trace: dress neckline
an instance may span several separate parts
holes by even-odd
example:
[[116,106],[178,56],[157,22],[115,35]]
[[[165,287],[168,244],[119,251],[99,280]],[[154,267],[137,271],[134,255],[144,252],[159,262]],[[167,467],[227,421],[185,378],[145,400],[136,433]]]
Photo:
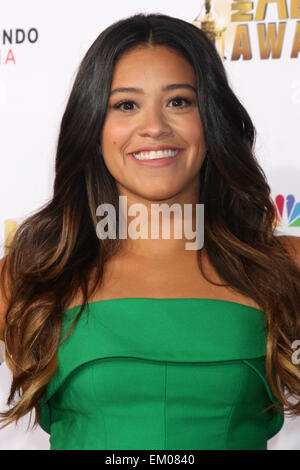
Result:
[[[170,302],[177,301],[200,301],[211,302],[224,303],[234,305],[239,307],[251,309],[258,312],[263,313],[263,311],[257,308],[241,303],[233,301],[220,299],[204,298],[193,298],[195,297],[187,298],[162,298],[140,297],[129,297],[125,298],[103,299],[87,303],[87,306],[95,306],[103,302],[106,303],[111,302],[128,301],[141,301],[139,300],[146,301],[172,301]],[[68,312],[72,310],[77,309],[83,305],[81,304],[74,306],[65,310],[64,313]]]

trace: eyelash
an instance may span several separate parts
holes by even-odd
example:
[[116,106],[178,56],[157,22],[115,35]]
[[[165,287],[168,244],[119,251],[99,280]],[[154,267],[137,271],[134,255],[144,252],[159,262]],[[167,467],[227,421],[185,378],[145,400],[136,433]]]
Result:
[[[129,100],[124,100],[117,103],[112,107],[115,109],[121,109],[122,111],[121,106],[124,104],[128,103],[132,103],[136,104],[133,101]],[[189,99],[178,96],[173,98],[170,101],[180,100],[183,101],[189,106],[192,104],[192,100],[191,102]],[[130,110],[122,110],[125,112],[132,111]],[[181,106],[175,106],[175,108],[181,108]]]

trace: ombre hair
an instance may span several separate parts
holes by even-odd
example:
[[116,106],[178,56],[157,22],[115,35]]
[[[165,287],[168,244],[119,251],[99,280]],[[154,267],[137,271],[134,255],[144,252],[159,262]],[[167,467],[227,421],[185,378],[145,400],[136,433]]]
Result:
[[[8,304],[4,334],[6,349],[6,363],[12,372],[13,378],[7,405],[12,405],[16,391],[20,393],[20,400],[7,411],[0,414],[5,426],[35,409],[34,427],[40,420],[40,400],[45,396],[47,385],[55,373],[58,359],[57,355],[64,312],[74,297],[81,291],[83,300],[80,310],[65,339],[70,335],[94,291],[101,285],[105,263],[120,249],[120,241],[116,239],[100,240],[96,234],[96,208],[103,203],[111,203],[118,210],[118,192],[115,180],[106,168],[101,151],[101,140],[115,64],[124,52],[138,46],[152,47],[158,45],[171,48],[179,53],[193,66],[196,78],[197,98],[208,152],[199,173],[200,187],[199,202],[205,204],[205,222],[204,235],[206,252],[213,267],[226,284],[238,292],[255,300],[266,315],[267,322],[266,372],[269,385],[278,402],[271,404],[282,414],[282,404],[293,414],[300,415],[300,402],[289,403],[285,398],[284,387],[289,393],[300,395],[300,367],[292,363],[292,342],[300,336],[300,271],[286,247],[275,233],[276,212],[265,175],[254,154],[255,128],[246,110],[230,88],[222,61],[212,43],[201,30],[186,21],[159,14],[138,14],[112,24],[99,35],[82,60],[62,119],[57,147],[53,194],[52,199],[18,227],[2,266],[1,287]],[[198,253],[199,268],[206,279],[201,262],[201,249]]]

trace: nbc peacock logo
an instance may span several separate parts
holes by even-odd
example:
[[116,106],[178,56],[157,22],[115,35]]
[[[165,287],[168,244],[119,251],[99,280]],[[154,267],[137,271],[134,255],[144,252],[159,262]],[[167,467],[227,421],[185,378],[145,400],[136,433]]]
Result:
[[296,227],[300,227],[300,202],[296,202],[294,195],[292,194],[287,195],[286,197],[280,194],[275,197],[275,203],[277,215],[276,220],[276,226],[283,227],[281,226]]

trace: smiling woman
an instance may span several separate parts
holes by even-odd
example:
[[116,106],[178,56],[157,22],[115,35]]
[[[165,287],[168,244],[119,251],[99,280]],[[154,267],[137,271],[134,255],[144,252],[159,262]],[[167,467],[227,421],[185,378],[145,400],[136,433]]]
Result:
[[[0,337],[5,340],[7,364],[14,375],[7,405],[12,404],[16,392],[21,392],[20,400],[1,415],[5,426],[34,409],[36,413],[35,425],[40,424],[50,435],[51,449],[266,449],[268,440],[281,429],[286,409],[295,415],[300,415],[300,401],[289,402],[284,392],[300,397],[300,367],[293,362],[293,342],[300,338],[300,298],[299,239],[275,236],[276,213],[264,173],[254,155],[255,130],[250,117],[229,86],[222,62],[214,46],[201,30],[182,20],[158,14],[139,14],[114,23],[102,32],[87,52],[80,65],[62,121],[56,156],[54,191],[52,199],[18,228],[7,255],[1,262]],[[150,238],[110,237],[102,239],[97,238],[97,207],[108,203],[120,215],[119,198],[125,196],[133,214],[137,203],[144,206],[141,222],[149,219],[153,206],[158,203],[171,210],[174,226],[167,238],[153,236],[150,219]],[[181,223],[182,208],[191,207],[190,220],[195,224],[198,204],[205,205],[204,246],[195,250],[185,250],[187,233],[176,237],[175,223]]]
[[[132,203],[135,195],[144,200],[166,200],[176,194],[177,200],[196,203],[198,199],[199,187],[198,175],[206,154],[206,145],[197,101],[196,78],[193,66],[174,49],[162,46],[145,45],[134,48],[123,54],[115,66],[108,109],[102,132],[102,153],[107,168],[117,182],[119,193],[131,198]],[[137,88],[135,84],[143,84],[143,88]],[[161,155],[160,151],[165,151],[167,155]],[[191,191],[195,194],[191,201]],[[157,172],[158,167],[165,170]]]

